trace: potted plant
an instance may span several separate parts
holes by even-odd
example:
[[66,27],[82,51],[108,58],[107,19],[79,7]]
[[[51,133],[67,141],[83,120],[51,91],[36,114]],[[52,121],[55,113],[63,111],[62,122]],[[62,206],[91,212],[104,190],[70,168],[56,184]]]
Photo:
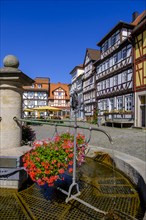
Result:
[[[64,176],[63,174],[67,171],[70,173],[74,172],[73,171],[72,165],[73,167],[74,148],[74,135],[68,132],[58,135],[57,135],[52,139],[54,140],[48,139],[47,140],[35,141],[33,144],[33,148],[23,156],[23,164],[27,172],[31,179],[39,185],[45,185],[47,182],[48,186],[54,186],[55,182],[60,179],[60,180],[64,180]],[[76,139],[77,155],[76,153],[77,165],[80,165],[79,166],[84,162],[85,152],[87,145],[85,142],[85,137],[82,135],[78,133]]]

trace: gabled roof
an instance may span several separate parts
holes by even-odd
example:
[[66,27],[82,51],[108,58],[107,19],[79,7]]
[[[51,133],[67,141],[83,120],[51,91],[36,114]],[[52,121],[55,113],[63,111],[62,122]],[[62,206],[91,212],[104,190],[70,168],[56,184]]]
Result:
[[131,24],[136,26],[137,25],[143,20],[146,15],[146,10],[144,10]]
[[86,50],[84,61],[85,64],[85,60],[88,53],[88,57],[89,56],[91,61],[95,61],[99,59],[100,59],[100,50],[88,48]]
[[97,46],[100,46],[109,38],[118,30],[124,27],[131,29],[135,28],[134,27],[134,25],[132,24],[127,23],[122,21],[119,21],[121,22],[117,22],[119,23],[113,27],[115,28],[111,29],[111,31],[106,34],[101,40],[101,42],[100,40],[97,44]]
[[82,64],[75,66],[71,71],[69,74],[72,74],[75,70],[80,69],[84,69],[83,66],[83,64]]
[[[50,79],[46,77],[37,77],[33,80],[35,81],[32,83],[34,86],[33,88],[31,84],[31,86],[23,86],[23,89],[29,91],[29,90],[32,91],[48,91],[49,89],[49,85]],[[38,89],[38,84],[40,84],[42,85],[41,89],[40,86]]]
[[67,84],[62,83],[58,82],[59,83],[50,83],[50,90],[49,99],[54,99],[54,94],[53,94],[55,90],[58,90],[56,89],[60,88],[65,91],[66,95],[65,99],[70,99],[69,96],[69,85]]
[[33,80],[35,80],[35,83],[40,84],[47,84],[45,83],[49,84],[50,80],[49,78],[45,77],[37,77]]
[[117,30],[123,28],[121,27],[126,27],[130,29],[132,29],[141,22],[144,17],[146,13],[146,10],[142,12],[133,22],[129,23],[128,23],[121,21],[116,25],[114,27],[111,31],[107,33],[108,34],[104,36],[97,44],[97,46],[101,46],[106,40],[114,34]]
[[132,34],[132,36],[136,35],[140,33],[142,33],[140,32],[146,29],[146,9],[144,12],[137,17],[137,24],[133,30],[131,34]]

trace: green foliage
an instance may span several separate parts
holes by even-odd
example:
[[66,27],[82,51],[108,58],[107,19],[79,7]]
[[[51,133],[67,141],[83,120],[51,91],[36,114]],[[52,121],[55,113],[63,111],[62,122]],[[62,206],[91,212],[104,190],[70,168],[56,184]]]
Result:
[[26,144],[30,144],[29,143],[34,141],[36,139],[36,135],[33,129],[28,125],[23,125],[22,128],[22,145]]

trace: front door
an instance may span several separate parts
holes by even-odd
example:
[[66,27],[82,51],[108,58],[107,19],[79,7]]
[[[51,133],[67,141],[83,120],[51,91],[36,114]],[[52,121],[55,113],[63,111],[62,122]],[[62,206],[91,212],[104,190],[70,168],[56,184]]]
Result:
[[142,119],[141,124],[142,122],[142,127],[146,127],[146,105],[142,106],[141,105],[141,110],[142,116],[141,121]]

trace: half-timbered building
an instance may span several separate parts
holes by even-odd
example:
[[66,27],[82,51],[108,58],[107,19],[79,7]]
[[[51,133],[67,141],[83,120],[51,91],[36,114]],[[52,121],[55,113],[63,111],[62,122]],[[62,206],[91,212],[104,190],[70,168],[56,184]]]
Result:
[[132,44],[130,38],[134,25],[120,21],[97,45],[101,48],[101,60],[95,61],[96,69],[97,96],[97,99],[99,116],[102,120],[102,122],[115,124],[120,124],[122,127],[124,123],[131,126],[134,122],[134,101],[133,78],[133,65]]
[[84,67],[83,85],[83,92],[84,110],[84,114],[87,121],[92,121],[94,117],[94,114],[96,110],[96,92],[95,79],[94,62],[100,59],[100,51],[95,49],[91,49],[87,48],[86,51],[83,65]]
[[[78,93],[78,104],[77,119],[82,119],[80,120],[84,119],[84,113],[83,109],[84,111],[83,104],[83,84],[82,82],[84,70],[82,63],[81,65],[75,66],[73,70],[70,72],[71,76],[70,94],[70,102],[72,99],[72,97],[75,91],[76,92]],[[71,108],[70,113],[71,118],[74,117],[74,112]]]
[[58,115],[64,118],[65,117],[69,117],[70,113],[70,101],[69,90],[69,86],[68,84],[64,84],[59,82],[57,83],[50,83],[50,88],[48,100],[48,105],[51,106],[56,107],[61,109],[63,111],[58,112]]
[[132,32],[132,37],[134,48],[133,47],[134,57],[134,82],[135,102],[135,120],[134,125],[137,127],[146,127],[146,9],[142,14],[137,17],[137,18],[133,23],[134,26],[135,24],[135,27]]
[[[34,83],[30,86],[24,86],[23,89],[24,89],[23,96],[23,117],[28,117],[30,115],[35,114],[36,118],[38,113],[36,112],[31,113],[31,109],[37,107],[43,106],[47,106],[48,104],[48,99],[49,89],[50,79],[45,77],[37,77],[34,79]],[[30,108],[30,112],[29,110]]]

